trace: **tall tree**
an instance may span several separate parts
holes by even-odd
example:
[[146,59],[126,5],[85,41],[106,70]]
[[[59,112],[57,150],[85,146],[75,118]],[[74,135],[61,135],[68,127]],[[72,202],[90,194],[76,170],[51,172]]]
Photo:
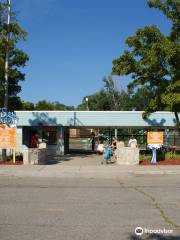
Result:
[[147,105],[143,116],[146,117],[152,112],[166,109],[173,111],[175,115],[178,128],[179,128],[179,121],[178,112],[180,108],[180,32],[180,0],[167,0],[165,1],[157,0],[148,1],[149,6],[157,8],[165,14],[172,22],[172,27],[168,36],[163,35],[157,26],[147,26],[143,29],[138,29],[134,36],[127,38],[126,43],[130,49],[126,51],[122,55],[113,61],[112,73],[116,75],[132,75],[132,82],[128,85],[129,90],[137,90],[142,87],[147,89],[151,96],[149,105]]
[[104,89],[106,92],[110,100],[110,105],[114,106],[113,107],[113,109],[117,110],[118,106],[118,93],[119,93],[116,88],[115,85],[114,80],[113,82],[112,76],[108,76],[107,79],[105,76],[103,79],[104,85]]
[[21,50],[17,47],[17,43],[22,40],[25,40],[27,33],[22,29],[18,23],[14,13],[11,11],[11,20],[10,24],[7,24],[7,3],[0,3],[0,107],[4,107],[5,84],[5,62],[7,51],[8,51],[9,68],[8,69],[8,109],[10,110],[21,109],[21,103],[20,99],[18,95],[21,91],[20,82],[25,80],[25,74],[21,72],[21,68],[25,66],[25,65],[28,60],[28,56]]
[[104,86],[104,90],[106,93],[109,100],[110,108],[110,110],[120,111],[121,110],[127,110],[129,101],[129,97],[127,93],[123,90],[118,89],[112,77],[113,76],[103,77]]
[[[113,111],[128,110],[129,108],[129,101],[130,99],[128,95],[125,91],[117,89],[117,87],[115,85],[114,81],[111,76],[107,76],[109,77],[104,77],[103,80],[104,85],[102,89],[96,93],[88,96],[84,97],[82,103],[78,106],[78,110],[87,110],[87,105],[88,103],[88,108],[89,110],[100,111]],[[87,104],[86,98],[88,98],[88,102]]]
[[156,8],[158,9],[165,14],[166,17],[172,21],[172,27],[170,32],[169,37],[172,41],[179,42],[180,38],[180,1],[178,0],[168,0],[164,1],[160,0],[148,0],[148,4],[150,8]]

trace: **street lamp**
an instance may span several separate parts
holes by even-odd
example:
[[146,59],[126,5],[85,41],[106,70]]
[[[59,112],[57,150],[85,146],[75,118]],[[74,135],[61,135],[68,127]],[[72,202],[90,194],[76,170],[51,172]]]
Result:
[[87,96],[85,100],[86,102],[86,110],[89,111],[88,101],[88,97]]

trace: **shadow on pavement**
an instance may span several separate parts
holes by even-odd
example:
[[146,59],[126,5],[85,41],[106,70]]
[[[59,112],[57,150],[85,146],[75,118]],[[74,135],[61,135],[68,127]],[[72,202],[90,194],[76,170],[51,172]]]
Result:
[[74,150],[76,151],[72,151],[68,154],[61,156],[60,155],[48,156],[48,158],[45,165],[49,165],[58,164],[66,162],[70,162],[71,160],[71,162],[76,161],[76,160],[78,157],[81,162],[82,160],[82,163],[88,160],[88,158],[92,156],[92,159],[93,157],[95,161],[96,155],[98,158],[98,155],[97,155],[91,151],[92,152],[88,151],[84,152],[86,151],[80,151]]

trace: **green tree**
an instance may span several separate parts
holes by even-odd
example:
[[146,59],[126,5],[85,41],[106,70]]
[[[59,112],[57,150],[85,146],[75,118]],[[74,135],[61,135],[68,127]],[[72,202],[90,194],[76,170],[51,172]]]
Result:
[[11,14],[11,22],[8,26],[7,21],[7,4],[3,3],[0,3],[0,107],[4,107],[5,84],[5,59],[8,50],[9,60],[9,66],[8,73],[9,77],[8,92],[8,109],[13,110],[22,108],[21,102],[18,96],[21,90],[20,82],[25,80],[25,74],[21,72],[21,68],[25,66],[25,65],[28,60],[28,56],[21,50],[17,47],[17,43],[22,40],[25,40],[27,34],[19,25],[17,21],[13,12]]
[[[106,77],[108,78],[104,77],[103,80],[104,86],[101,90],[94,94],[84,97],[82,103],[76,108],[79,110],[87,110],[87,105],[88,104],[88,108],[89,110],[96,111],[113,111],[124,110],[128,110],[129,106],[129,98],[128,94],[124,91],[119,91],[115,85],[115,84],[111,76]],[[88,99],[88,103],[87,102],[86,99],[87,97]]]
[[180,44],[180,0],[169,0],[165,1],[157,0],[148,1],[149,6],[157,8],[163,12],[172,22],[172,26],[169,36],[164,36],[157,26],[147,26],[143,29],[138,29],[134,36],[127,38],[126,43],[130,49],[126,51],[122,55],[113,61],[112,73],[116,75],[132,75],[132,81],[128,86],[130,91],[139,89],[140,88],[146,88],[151,97],[149,104],[145,107],[145,111],[142,117],[147,117],[152,112],[160,110],[170,110],[175,113],[176,121],[179,128],[179,123],[178,112],[180,108]]
[[56,101],[57,102],[49,102],[45,100],[42,100],[40,101],[36,104],[34,106],[34,110],[44,110],[48,111],[49,109],[49,111],[58,110],[74,110],[74,107],[72,106],[67,106]]
[[156,8],[163,12],[167,18],[171,20],[172,24],[172,27],[170,32],[169,37],[172,41],[179,42],[180,34],[180,1],[178,0],[168,0],[164,1],[160,0],[149,0],[148,3],[149,7],[152,8]]
[[134,94],[130,94],[129,106],[129,110],[144,111],[149,106],[151,97],[151,92],[146,88],[142,87],[138,89]]
[[35,110],[35,108],[34,103],[22,101],[21,106],[22,109],[20,110],[27,110],[31,111]]
[[60,103],[57,101],[56,101],[52,103],[54,105],[54,109],[57,110],[62,110],[73,111],[75,109],[74,106],[68,106],[64,104]]
[[52,104],[49,102],[45,100],[41,100],[43,101],[39,101],[35,106],[35,110],[55,110],[53,104]]
[[[110,110],[110,102],[108,97],[107,96],[106,92],[103,89],[98,92],[94,94],[84,97],[82,103],[76,108],[79,110],[87,110],[87,105],[88,104],[88,108],[89,110],[94,111],[101,111]],[[87,102],[86,99],[87,97],[88,99],[88,103]]]
[[108,76],[107,78],[105,77],[103,78],[104,86],[104,91],[105,91],[107,96],[109,100],[110,110],[120,111],[121,110],[127,110],[129,106],[128,107],[129,101],[129,97],[127,93],[123,90],[119,90],[115,84],[114,80],[113,80],[112,76]]

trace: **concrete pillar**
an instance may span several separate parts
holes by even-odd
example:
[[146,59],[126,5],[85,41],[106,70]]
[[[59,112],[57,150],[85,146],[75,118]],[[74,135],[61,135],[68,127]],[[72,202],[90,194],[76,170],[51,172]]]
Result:
[[26,165],[30,164],[29,155],[29,151],[28,147],[24,146],[22,148],[23,160],[23,164]]
[[22,150],[23,145],[22,141],[23,137],[23,131],[22,127],[17,127],[16,130],[16,152],[21,152]]
[[57,130],[57,154],[60,155],[64,155],[64,128],[62,127],[58,127]]
[[122,144],[118,143],[117,146],[116,152],[117,162],[118,165],[135,165],[139,164],[139,148],[133,147],[124,147],[124,146],[123,142]]

